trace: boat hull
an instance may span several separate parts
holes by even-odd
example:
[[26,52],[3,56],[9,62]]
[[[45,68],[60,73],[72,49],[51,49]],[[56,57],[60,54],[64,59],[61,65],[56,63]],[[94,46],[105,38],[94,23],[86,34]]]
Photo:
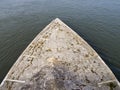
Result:
[[1,90],[119,90],[119,88],[120,90],[119,83],[114,75],[97,53],[91,48],[91,46],[76,33],[59,19],[58,18],[54,20],[39,33],[36,37],[29,45],[20,56],[18,59],[12,67],[6,76],[1,85]]

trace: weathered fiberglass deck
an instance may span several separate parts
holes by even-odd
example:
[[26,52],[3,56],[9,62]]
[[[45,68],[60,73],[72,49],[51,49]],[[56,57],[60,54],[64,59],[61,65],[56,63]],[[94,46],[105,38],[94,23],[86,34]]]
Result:
[[21,55],[6,76],[1,85],[1,90],[120,90],[119,85],[119,83],[114,75],[111,71],[95,51],[78,35],[70,28],[66,25],[60,20],[59,19],[55,19],[44,29],[42,30],[30,44]]

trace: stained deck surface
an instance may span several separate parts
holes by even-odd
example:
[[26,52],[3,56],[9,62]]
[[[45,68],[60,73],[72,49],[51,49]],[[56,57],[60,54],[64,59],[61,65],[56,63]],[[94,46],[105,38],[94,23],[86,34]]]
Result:
[[11,69],[7,75],[5,79],[8,79],[25,81],[25,83],[21,83],[6,81],[5,82],[1,89],[2,90],[120,90],[120,89],[117,83],[118,83],[115,77],[111,71],[95,51],[78,35],[70,28],[66,25],[60,20],[59,19],[55,19],[41,32],[36,36],[36,37],[25,50],[18,59]]

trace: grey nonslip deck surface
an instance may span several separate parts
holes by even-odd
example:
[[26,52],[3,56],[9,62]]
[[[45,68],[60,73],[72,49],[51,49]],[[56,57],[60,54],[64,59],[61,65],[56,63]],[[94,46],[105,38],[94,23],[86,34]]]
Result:
[[30,44],[20,56],[10,70],[1,84],[0,90],[120,90],[119,83],[114,75],[104,62],[94,50],[88,45],[86,41],[85,41],[77,34],[70,28],[66,25],[59,19],[58,18],[54,20],[51,23],[43,29]]

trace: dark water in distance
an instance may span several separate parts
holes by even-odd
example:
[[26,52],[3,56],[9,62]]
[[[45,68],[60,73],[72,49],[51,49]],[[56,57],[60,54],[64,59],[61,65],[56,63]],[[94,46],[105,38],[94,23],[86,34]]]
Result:
[[88,42],[98,53],[112,70],[120,81],[120,0],[0,0],[0,82],[6,74],[10,68],[17,59],[22,52],[27,46],[42,29],[52,20],[56,18],[57,17],[64,21],[64,22],[74,30]]

